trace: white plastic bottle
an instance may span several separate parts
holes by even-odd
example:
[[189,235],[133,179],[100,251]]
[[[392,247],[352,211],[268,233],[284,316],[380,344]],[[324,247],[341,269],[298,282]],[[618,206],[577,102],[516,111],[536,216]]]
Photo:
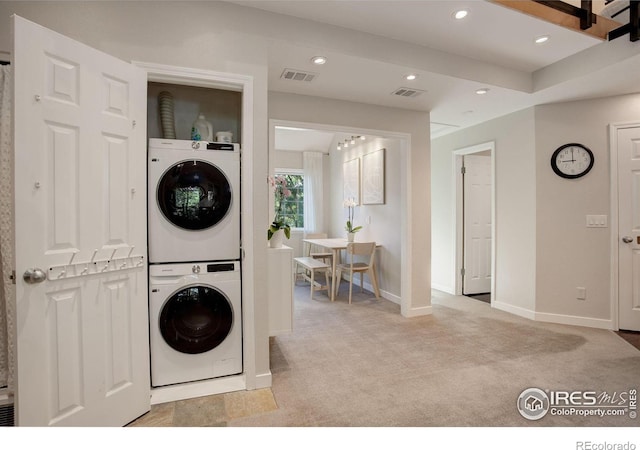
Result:
[[191,140],[198,141],[202,140],[207,141],[213,141],[213,131],[212,124],[206,120],[204,114],[199,114],[198,118],[194,122],[192,126],[191,133]]

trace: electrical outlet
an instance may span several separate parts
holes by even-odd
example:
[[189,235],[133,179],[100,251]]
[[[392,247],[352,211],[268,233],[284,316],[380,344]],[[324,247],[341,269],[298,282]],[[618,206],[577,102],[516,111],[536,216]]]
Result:
[[366,224],[369,225],[371,224],[371,216],[367,216],[366,220]]
[[576,290],[576,298],[579,300],[585,300],[586,298],[586,288],[582,287],[577,287]]

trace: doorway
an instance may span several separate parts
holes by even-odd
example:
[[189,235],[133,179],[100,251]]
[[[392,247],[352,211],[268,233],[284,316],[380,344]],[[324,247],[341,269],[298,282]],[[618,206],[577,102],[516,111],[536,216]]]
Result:
[[637,218],[640,213],[637,180],[640,169],[640,159],[638,155],[640,136],[640,123],[611,125],[611,147],[612,213],[611,239],[612,251],[612,316],[616,330],[640,331],[640,259],[640,227]]
[[[368,143],[383,141],[387,142],[387,158],[394,158],[389,164],[395,166],[395,174],[391,180],[386,180],[387,200],[384,204],[374,205],[360,204],[356,213],[358,224],[365,225],[358,238],[375,240],[383,245],[384,256],[380,256],[380,273],[388,273],[384,283],[389,289],[381,289],[381,297],[401,305],[401,314],[406,315],[411,309],[411,271],[406,269],[410,264],[410,213],[410,178],[405,175],[410,172],[409,137],[403,133],[381,130],[369,129],[276,119],[270,119],[270,128],[269,174],[273,174],[278,160],[276,152],[280,150],[276,144],[276,128],[295,130],[302,130],[311,134],[318,133],[332,133],[338,140],[345,135],[367,136],[365,144],[356,145],[356,153],[363,152],[368,153],[381,147]],[[326,230],[332,238],[344,235],[344,217],[342,171],[343,167],[342,156],[338,156],[343,150],[337,150],[337,141],[333,140],[331,144],[329,169],[326,176],[339,175],[339,179],[333,181],[325,180],[324,194],[327,195],[327,206],[324,212],[326,219]],[[383,220],[393,218],[394,232],[382,238],[386,224]],[[395,202],[396,208],[393,213],[385,214],[381,212],[384,208],[390,208],[390,202]],[[373,289],[365,282],[364,289]],[[293,241],[289,246],[296,246]],[[358,154],[357,161],[362,158]],[[390,176],[388,171],[384,177]],[[392,145],[388,141],[394,141]]]
[[493,276],[495,269],[495,142],[487,142],[481,144],[456,150],[453,154],[454,159],[456,211],[455,268],[455,294],[470,296],[491,303],[495,297],[495,281]]

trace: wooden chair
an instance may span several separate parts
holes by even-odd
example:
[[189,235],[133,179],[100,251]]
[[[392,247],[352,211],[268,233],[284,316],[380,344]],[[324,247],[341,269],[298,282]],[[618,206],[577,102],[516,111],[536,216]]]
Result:
[[[328,294],[330,287],[329,278],[329,274],[331,270],[331,266],[318,259],[308,256],[303,257],[297,257],[293,259],[296,265],[296,273],[298,272],[298,268],[302,268],[304,277],[310,281],[310,298],[313,298],[313,294],[315,291],[326,290]],[[316,272],[324,272],[325,276],[325,286],[315,282],[315,276]]]
[[[337,282],[336,285],[336,296],[339,288],[342,274],[343,271],[349,274],[349,305],[352,301],[352,293],[353,279],[356,273],[360,273],[360,281],[361,293],[363,290],[363,276],[366,271],[369,276],[375,291],[376,298],[380,298],[377,276],[375,270],[375,258],[376,242],[366,242],[362,243],[348,243],[346,250],[346,262],[337,266],[336,271]],[[365,257],[366,262],[356,260],[358,256]]]

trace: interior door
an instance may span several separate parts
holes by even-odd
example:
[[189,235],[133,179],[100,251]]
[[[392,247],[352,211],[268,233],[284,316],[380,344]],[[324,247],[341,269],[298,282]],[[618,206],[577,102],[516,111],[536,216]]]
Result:
[[140,69],[24,19],[13,16],[15,199],[17,354],[16,419],[19,426],[122,426],[150,409],[146,244],[146,73]]
[[618,243],[619,247],[618,258],[618,267],[619,277],[618,282],[619,310],[618,325],[620,329],[640,331],[640,128],[623,128],[618,130],[618,195],[619,203],[618,207],[619,215]]
[[491,250],[492,246],[491,217],[491,189],[492,181],[490,156],[478,155],[464,155],[464,263],[463,294],[467,295],[485,293],[489,293],[491,289]]

